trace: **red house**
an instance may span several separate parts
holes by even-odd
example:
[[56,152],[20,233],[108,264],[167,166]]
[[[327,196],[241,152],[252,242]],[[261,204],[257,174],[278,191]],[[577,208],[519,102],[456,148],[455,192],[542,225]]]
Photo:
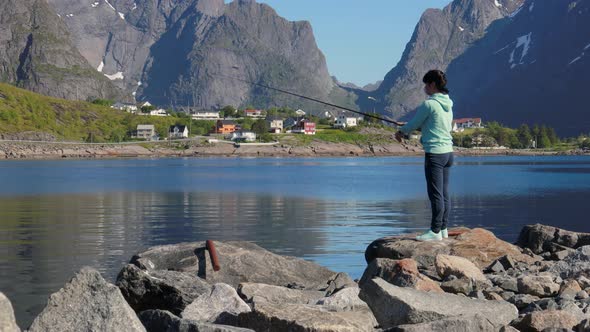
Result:
[[316,133],[316,123],[312,122],[313,121],[302,119],[304,120],[300,120],[297,124],[293,126],[291,132],[294,133],[302,133],[306,135],[315,135]]

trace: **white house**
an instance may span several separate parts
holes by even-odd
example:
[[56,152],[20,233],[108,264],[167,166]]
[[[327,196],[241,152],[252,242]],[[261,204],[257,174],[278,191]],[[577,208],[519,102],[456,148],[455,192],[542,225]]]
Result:
[[295,115],[302,117],[300,116],[305,116],[306,114],[306,112],[300,109],[299,109],[295,112],[297,114]]
[[357,126],[358,119],[355,117],[343,115],[339,115],[336,119],[335,123],[334,124],[334,128],[342,128],[353,127]]
[[194,111],[191,116],[193,120],[215,120],[220,119],[218,110],[217,111],[197,110],[199,111]]
[[459,131],[463,131],[460,129],[473,128],[483,128],[482,122],[482,118],[459,118],[461,119],[457,119],[453,120],[453,131],[457,132]]
[[229,135],[229,139],[232,141],[239,142],[252,142],[256,141],[256,133],[249,131],[238,131],[234,132]]
[[136,137],[142,139],[151,140],[155,139],[156,134],[155,133],[155,126],[153,125],[144,125],[141,124],[137,125],[137,130]]
[[281,133],[283,129],[283,119],[278,117],[267,118],[267,123],[271,133]]
[[169,132],[169,137],[172,139],[176,138],[177,139],[184,138],[188,138],[189,136],[189,132],[187,126],[183,125],[175,125],[170,127]]
[[135,104],[131,104],[118,102],[111,106],[111,108],[122,110],[132,113],[136,113],[136,112],[138,109],[136,105]]
[[145,102],[140,105],[140,109],[142,107],[149,107],[153,105],[148,101]]
[[165,109],[156,109],[158,110],[153,110],[149,112],[149,115],[154,116],[161,116],[166,117],[164,116],[169,116],[169,115]]

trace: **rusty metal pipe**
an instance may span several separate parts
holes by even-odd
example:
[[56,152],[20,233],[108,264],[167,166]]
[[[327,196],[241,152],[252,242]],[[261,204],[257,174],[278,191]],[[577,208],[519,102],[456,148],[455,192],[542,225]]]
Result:
[[215,246],[212,240],[206,240],[206,248],[209,252],[211,261],[213,266],[213,270],[217,272],[218,271],[220,270],[220,266]]

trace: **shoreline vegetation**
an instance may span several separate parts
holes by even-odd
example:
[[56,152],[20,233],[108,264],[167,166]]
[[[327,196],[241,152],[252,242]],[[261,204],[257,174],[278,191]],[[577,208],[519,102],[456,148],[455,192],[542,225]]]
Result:
[[[114,284],[106,281],[95,268],[83,267],[63,288],[49,296],[46,306],[33,321],[28,331],[135,331],[159,332],[204,331],[238,332],[255,331],[357,331],[361,332],[402,331],[587,331],[590,325],[590,233],[579,233],[540,224],[524,226],[515,245],[499,239],[491,232],[481,228],[454,228],[449,230],[449,238],[433,242],[418,242],[413,234],[380,238],[368,245],[365,254],[367,266],[361,278],[355,281],[345,273],[333,271],[312,262],[293,257],[274,254],[250,242],[207,241],[156,246],[134,255],[120,271]],[[10,300],[0,292],[0,330],[10,332],[19,331]]]

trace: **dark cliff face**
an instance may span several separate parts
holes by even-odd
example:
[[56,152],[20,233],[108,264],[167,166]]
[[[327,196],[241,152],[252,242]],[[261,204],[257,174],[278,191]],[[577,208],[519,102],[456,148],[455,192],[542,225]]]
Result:
[[290,22],[280,17],[269,6],[250,0],[240,0],[227,4],[220,0],[98,0],[93,3],[81,3],[77,0],[48,0],[66,17],[65,21],[82,53],[95,68],[112,77],[114,83],[132,93],[140,100],[149,100],[162,106],[193,105],[203,107],[253,104],[260,107],[277,105],[312,106],[298,100],[255,88],[247,84],[222,78],[218,74],[237,77],[279,87],[320,98],[351,104],[353,96],[334,84],[328,72],[324,56],[317,47],[310,24],[306,22]]
[[328,72],[324,56],[317,47],[310,24],[306,22],[290,22],[280,17],[269,6],[251,1],[238,1],[228,4],[223,15],[214,18],[195,11],[187,14],[172,27],[152,48],[152,52],[147,64],[144,79],[147,83],[142,91],[144,97],[163,102],[167,100],[177,104],[194,104],[198,106],[221,106],[225,104],[241,105],[252,104],[259,107],[289,104],[293,106],[304,105],[300,101],[229,78],[234,77],[298,92],[320,98],[327,99],[335,86]]
[[[379,88],[371,94],[380,100],[380,108],[384,109],[386,114],[396,118],[402,117],[415,109],[424,99],[421,79],[426,72],[431,69],[437,69],[446,70],[449,64],[466,50],[471,44],[484,37],[487,29],[491,23],[510,14],[522,4],[523,0],[455,0],[442,10],[430,9],[425,12],[418,23],[399,63],[385,77]],[[362,97],[359,100],[363,109],[371,108],[375,106]]]
[[452,87],[456,116],[480,116],[488,120],[495,120],[511,126],[517,126],[522,123],[544,124],[554,127],[560,135],[574,135],[590,131],[590,121],[587,114],[586,78],[590,76],[590,37],[587,33],[590,29],[590,5],[589,1],[559,0],[534,1],[528,0],[517,13],[494,24],[485,38],[475,44],[449,66],[448,74],[453,80]]
[[0,3],[0,77],[1,81],[15,84],[33,91],[47,95],[64,98],[85,100],[96,98],[110,98],[125,99],[124,93],[111,84],[108,79],[98,74],[72,44],[68,30],[60,18],[44,0],[5,0]]

